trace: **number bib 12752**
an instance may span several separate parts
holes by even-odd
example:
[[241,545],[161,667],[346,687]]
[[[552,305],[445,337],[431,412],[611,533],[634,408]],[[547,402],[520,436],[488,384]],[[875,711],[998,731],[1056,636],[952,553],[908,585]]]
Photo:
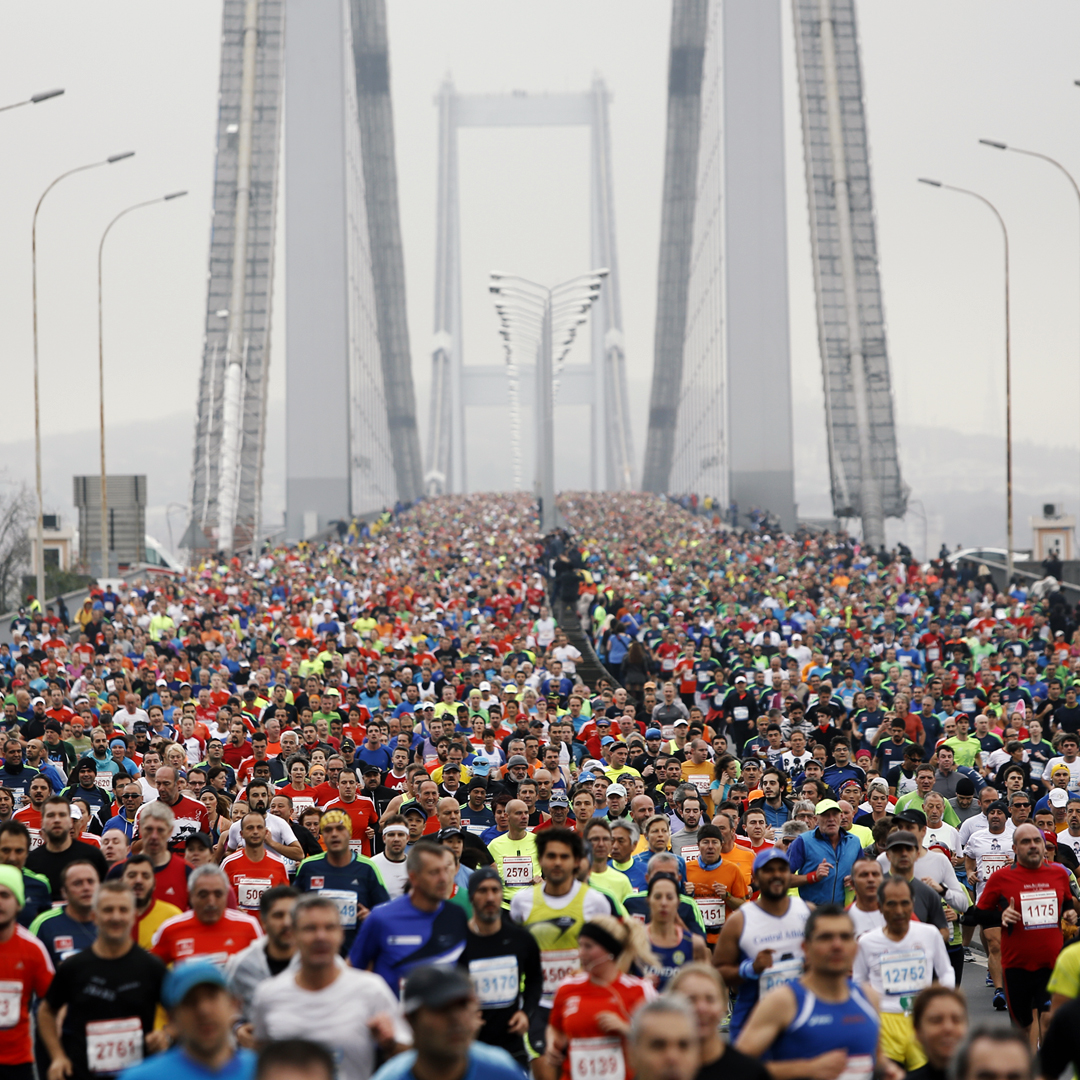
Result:
[[469,960],[469,975],[473,982],[479,1003],[482,1008],[504,1008],[513,1005],[518,999],[520,981],[518,963],[514,955]]
[[571,1039],[569,1048],[570,1062],[570,1071],[572,1080],[625,1080],[625,1062],[621,1038],[613,1037],[597,1037],[599,1038]]
[[903,995],[914,994],[930,984],[929,964],[922,948],[900,952],[887,953],[881,957],[880,966],[883,989],[888,995]]
[[137,1016],[118,1020],[87,1022],[86,1027],[88,1065],[91,1072],[105,1074],[118,1072],[142,1061],[143,1053],[143,1034],[141,1021]]

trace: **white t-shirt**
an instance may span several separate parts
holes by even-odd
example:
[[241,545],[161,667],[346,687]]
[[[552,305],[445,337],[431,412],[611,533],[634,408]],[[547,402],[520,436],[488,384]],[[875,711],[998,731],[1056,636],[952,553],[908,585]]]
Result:
[[331,1053],[337,1066],[336,1076],[342,1080],[368,1080],[375,1070],[377,1047],[368,1023],[378,1014],[388,1014],[393,1020],[396,1043],[411,1045],[413,1035],[402,1017],[400,1005],[382,977],[369,972],[351,969],[338,960],[339,974],[335,981],[317,992],[297,986],[295,970],[291,968],[259,984],[252,999],[251,1014],[254,1018],[256,1040],[262,1042],[292,1038],[314,1038]]
[[952,854],[959,854],[961,850],[958,829],[943,821],[941,825],[935,828],[927,825],[923,841],[923,847],[928,849],[934,845],[946,845]]
[[138,780],[143,792],[143,805],[153,802],[158,800],[159,796],[156,788],[152,786],[145,776],[140,776]]
[[1074,836],[1068,830],[1057,833],[1057,842],[1059,847],[1063,845],[1069,847],[1080,859],[1080,836]]
[[558,646],[552,650],[552,655],[554,659],[558,659],[562,664],[564,674],[568,676],[573,677],[576,673],[576,662],[582,659],[582,655],[576,647],[568,643],[564,646]]
[[405,857],[399,862],[395,862],[389,859],[384,851],[372,856],[372,861],[381,874],[391,901],[403,895],[408,881]]
[[1013,861],[1012,833],[1014,830],[1011,821],[1007,821],[1004,833],[994,835],[987,829],[972,833],[964,847],[964,855],[976,862],[976,900],[980,895],[987,880],[994,871],[1011,865]]
[[856,940],[873,930],[878,929],[884,925],[884,917],[880,910],[865,912],[859,909],[854,902],[846,908],[855,926]]
[[[274,814],[267,814],[265,819],[270,838],[277,843],[285,846],[296,843],[296,836],[288,822]],[[237,849],[241,842],[241,822],[237,821],[232,823],[228,835],[227,850],[231,852]]]
[[1058,766],[1063,765],[1069,769],[1070,773],[1070,780],[1068,786],[1068,791],[1073,792],[1080,792],[1080,757],[1071,763],[1067,762],[1064,758],[1059,756],[1049,760],[1045,766],[1044,775],[1050,778],[1053,774],[1053,770]]
[[912,922],[905,937],[898,942],[889,938],[883,928],[873,930],[858,939],[858,950],[853,968],[853,979],[860,984],[868,983],[879,993],[881,1013],[908,1014],[915,996],[936,978],[941,985],[951,988],[955,986],[955,974],[940,932],[932,925]]

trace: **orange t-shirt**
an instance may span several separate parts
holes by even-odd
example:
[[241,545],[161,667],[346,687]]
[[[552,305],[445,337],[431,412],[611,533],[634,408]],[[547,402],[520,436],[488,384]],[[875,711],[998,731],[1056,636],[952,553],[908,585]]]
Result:
[[721,863],[710,870],[703,870],[696,859],[686,860],[686,880],[694,886],[693,898],[701,913],[706,929],[706,937],[710,945],[716,942],[731,905],[718,897],[716,891],[716,885],[725,885],[728,895],[744,899],[749,893],[749,885],[739,864],[727,856],[722,856]]

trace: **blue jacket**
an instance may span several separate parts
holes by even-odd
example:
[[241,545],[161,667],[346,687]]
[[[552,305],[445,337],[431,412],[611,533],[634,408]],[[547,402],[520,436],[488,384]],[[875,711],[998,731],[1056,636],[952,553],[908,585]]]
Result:
[[849,875],[855,862],[862,850],[862,845],[852,833],[841,830],[839,843],[836,848],[823,836],[818,828],[800,835],[793,841],[788,850],[792,873],[805,874],[813,871],[825,858],[832,866],[832,873],[812,884],[805,884],[799,887],[799,894],[804,901],[818,905],[830,903],[845,904],[844,878]]

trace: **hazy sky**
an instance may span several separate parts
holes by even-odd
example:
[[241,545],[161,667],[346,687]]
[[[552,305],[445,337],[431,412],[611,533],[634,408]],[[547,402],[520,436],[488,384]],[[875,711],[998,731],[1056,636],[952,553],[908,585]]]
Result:
[[[993,217],[974,201],[916,184],[921,174],[975,188],[997,202],[1012,232],[1014,423],[1018,437],[1065,449],[1047,455],[1047,474],[1075,491],[1080,473],[1080,258],[1078,203],[1066,180],[1045,163],[977,146],[982,136],[1048,152],[1080,172],[1075,135],[1080,114],[1079,7],[1074,3],[860,1],[858,11],[890,352],[900,422],[989,434],[1003,429],[1002,248]],[[58,85],[68,90],[64,98],[0,114],[0,319],[6,407],[0,415],[0,444],[32,435],[30,224],[36,197],[59,172],[125,149],[137,150],[135,159],[66,180],[44,203],[38,230],[43,431],[49,441],[96,424],[96,248],[103,226],[124,205],[184,187],[188,198],[134,214],[113,231],[106,256],[106,343],[109,418],[122,441],[124,421],[194,413],[203,326],[213,167],[221,4],[205,0],[167,4],[2,1],[0,5],[0,105]],[[520,3],[491,0],[389,0],[392,82],[411,335],[422,437],[427,423],[435,240],[436,90],[448,74],[462,91],[582,91],[598,73],[610,87],[616,216],[637,459],[642,456],[652,349],[663,156],[669,4],[656,0]],[[554,281],[588,268],[587,140],[584,130],[464,131],[460,141],[466,355],[474,363],[499,359],[486,275],[494,267]],[[823,418],[790,15],[785,2],[785,83],[793,397],[797,446],[816,467],[797,467],[799,503],[810,513],[825,510],[829,480],[822,472]],[[510,484],[508,455],[474,463],[491,484]],[[283,398],[282,348],[273,348],[271,397]],[[190,444],[175,445],[176,469],[190,470]],[[267,455],[281,459],[280,433],[271,429]],[[904,470],[916,496],[931,479]],[[475,423],[501,429],[506,417],[479,415]],[[573,415],[562,416],[559,431],[573,439]],[[93,472],[97,462],[72,461],[71,472]],[[582,476],[559,474],[559,483],[583,483]]]

